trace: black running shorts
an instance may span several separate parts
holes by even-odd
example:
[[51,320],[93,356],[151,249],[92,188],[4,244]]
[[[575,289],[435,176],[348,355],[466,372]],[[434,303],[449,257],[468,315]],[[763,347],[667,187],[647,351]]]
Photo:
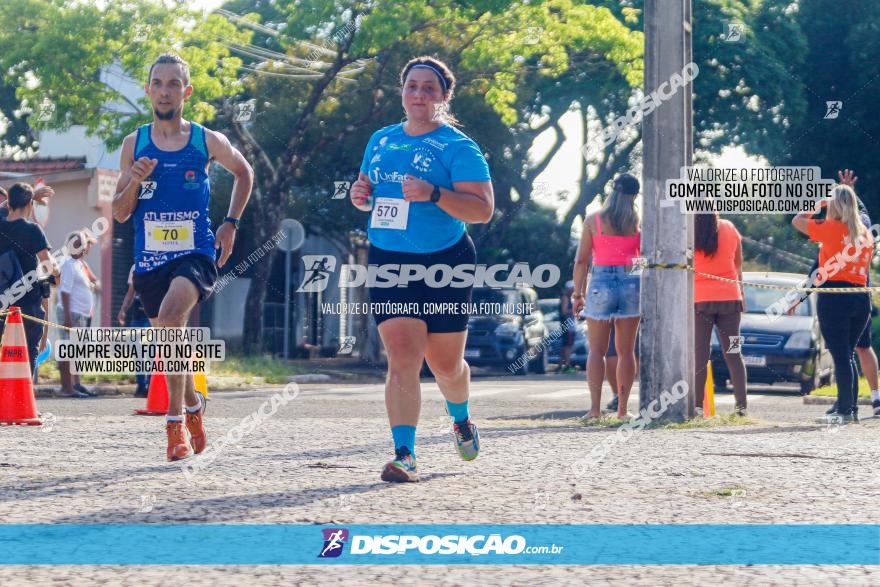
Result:
[[171,281],[177,277],[184,277],[193,283],[198,290],[200,302],[208,298],[211,294],[218,275],[214,260],[207,256],[197,253],[193,253],[176,258],[151,271],[133,274],[132,283],[136,292],[140,297],[146,315],[152,319],[158,317],[161,304],[170,287]]
[[[368,287],[372,312],[377,324],[393,318],[406,317],[425,321],[428,333],[446,333],[467,331],[469,314],[461,307],[470,304],[472,287],[455,287],[448,285],[441,287],[431,287],[422,279],[408,281],[407,287]],[[416,253],[389,251],[371,245],[367,262],[371,265],[421,265],[427,268],[436,265],[448,265],[454,267],[464,264],[473,265],[477,262],[474,243],[466,232],[456,244],[446,249],[430,253]]]

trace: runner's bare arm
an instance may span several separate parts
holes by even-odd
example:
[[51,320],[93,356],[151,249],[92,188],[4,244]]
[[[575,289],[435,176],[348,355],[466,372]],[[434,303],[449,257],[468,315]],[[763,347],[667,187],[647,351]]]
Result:
[[[232,194],[227,216],[240,219],[251,193],[254,179],[254,173],[252,168],[241,153],[231,144],[225,135],[206,129],[206,141],[210,157],[221,165],[235,177]],[[235,225],[224,221],[217,230],[215,241],[215,249],[221,249],[221,254],[217,263],[218,267],[223,267],[230,255],[234,246],[236,229]]]
[[[453,217],[467,223],[486,223],[490,221],[494,212],[494,193],[491,182],[473,181],[453,182],[454,190],[440,189],[441,196],[436,205]],[[408,175],[402,186],[405,201],[420,202],[428,201],[435,186],[419,178]]]
[[137,162],[133,160],[136,133],[132,133],[124,139],[120,159],[120,168],[121,172],[112,204],[112,210],[113,218],[119,222],[125,222],[135,210],[141,183],[152,171],[158,162],[142,156]]
[[253,169],[238,149],[233,146],[224,134],[206,129],[206,140],[210,157],[222,166],[234,176],[235,180],[233,185],[231,199],[227,216],[240,219],[251,194],[254,178]]

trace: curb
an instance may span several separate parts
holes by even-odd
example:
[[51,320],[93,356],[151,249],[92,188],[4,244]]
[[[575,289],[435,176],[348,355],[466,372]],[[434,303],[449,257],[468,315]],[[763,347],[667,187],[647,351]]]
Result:
[[[803,404],[820,405],[832,405],[836,400],[836,398],[828,396],[814,396],[808,395],[803,397]],[[870,398],[859,398],[858,403],[860,405],[872,405]]]

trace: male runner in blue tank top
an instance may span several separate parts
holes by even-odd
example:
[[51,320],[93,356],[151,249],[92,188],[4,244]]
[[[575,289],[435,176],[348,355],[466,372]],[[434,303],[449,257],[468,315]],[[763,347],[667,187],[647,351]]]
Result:
[[[231,253],[239,220],[249,198],[253,182],[253,169],[225,136],[182,118],[183,105],[192,93],[188,64],[176,54],[162,54],[151,66],[146,91],[153,109],[153,122],[142,126],[124,139],[121,156],[121,174],[112,206],[114,218],[121,223],[134,216],[135,244],[135,265],[133,283],[153,327],[186,327],[194,305],[211,295],[217,276],[217,266],[222,267]],[[169,392],[169,405],[166,419],[167,459],[173,461],[188,457],[190,443],[196,455],[205,449],[206,437],[203,422],[204,403],[195,391],[192,373],[166,375]],[[210,194],[208,167],[211,160],[219,163],[235,177],[228,214],[214,236],[208,214]],[[219,261],[215,264],[215,249],[221,249]],[[187,404],[184,428],[184,398]]]

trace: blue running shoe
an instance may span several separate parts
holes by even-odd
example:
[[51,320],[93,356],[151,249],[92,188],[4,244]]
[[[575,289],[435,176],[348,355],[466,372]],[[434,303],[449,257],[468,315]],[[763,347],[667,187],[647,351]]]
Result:
[[388,482],[418,482],[419,478],[417,470],[416,460],[407,447],[402,447],[397,449],[395,459],[386,464],[381,475],[382,480]]
[[476,459],[479,453],[479,436],[476,425],[468,419],[463,422],[453,424],[453,434],[458,452],[463,460],[470,461]]

